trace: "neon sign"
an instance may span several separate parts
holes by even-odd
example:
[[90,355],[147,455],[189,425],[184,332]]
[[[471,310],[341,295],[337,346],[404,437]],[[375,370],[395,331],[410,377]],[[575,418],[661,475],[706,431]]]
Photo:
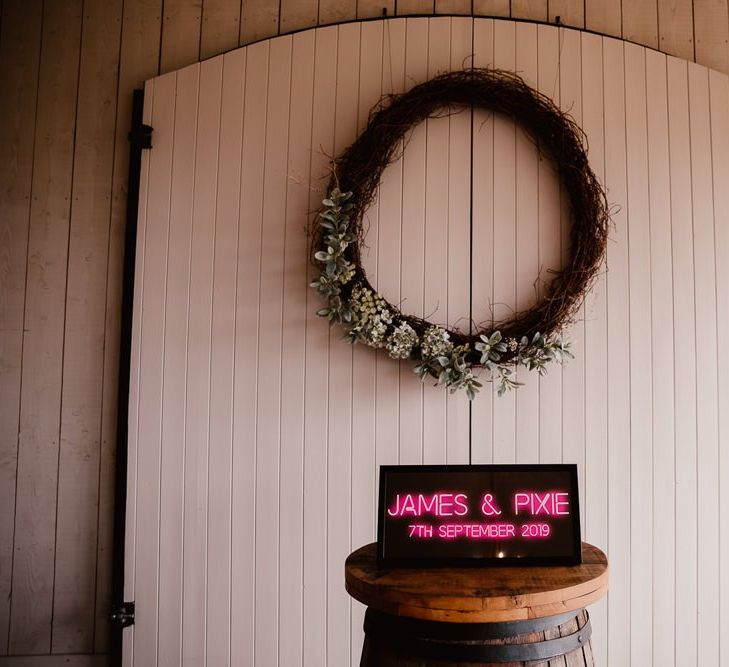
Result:
[[378,517],[378,557],[383,565],[444,564],[567,564],[580,562],[581,550],[576,465],[494,465],[490,466],[382,466],[380,474],[380,501]]

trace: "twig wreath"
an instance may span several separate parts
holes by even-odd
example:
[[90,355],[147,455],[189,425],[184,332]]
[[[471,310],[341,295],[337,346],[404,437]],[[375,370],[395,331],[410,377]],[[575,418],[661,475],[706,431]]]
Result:
[[[528,86],[517,74],[493,69],[471,69],[443,74],[416,86],[404,94],[385,96],[372,111],[367,128],[334,162],[333,174],[313,231],[314,263],[322,271],[312,285],[328,303],[317,314],[347,328],[347,339],[376,348],[385,348],[393,359],[410,359],[415,363],[414,370],[423,380],[429,377],[453,391],[464,388],[471,400],[482,385],[474,371],[479,367],[488,370],[487,380],[497,383],[499,395],[519,385],[511,369],[520,365],[544,375],[548,362],[561,363],[572,354],[562,332],[572,321],[598,273],[606,247],[609,223],[609,211],[605,193],[588,164],[585,134],[570,116],[559,109],[550,99]],[[453,109],[473,106],[503,114],[521,124],[543,154],[554,163],[571,205],[570,260],[552,279],[539,303],[507,320],[469,334],[437,325],[405,313],[378,294],[369,281],[361,263],[361,249],[364,236],[363,215],[375,198],[383,170],[397,158],[407,134],[420,122]]]

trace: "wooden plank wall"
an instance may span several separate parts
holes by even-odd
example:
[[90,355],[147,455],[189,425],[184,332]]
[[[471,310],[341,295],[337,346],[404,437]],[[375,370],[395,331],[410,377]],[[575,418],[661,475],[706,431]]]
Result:
[[[578,464],[584,537],[608,552],[612,571],[609,597],[591,608],[597,665],[723,665],[727,650],[726,419],[719,407],[729,385],[726,353],[717,345],[729,322],[729,302],[719,289],[726,274],[727,200],[729,76],[631,43],[556,26],[455,16],[424,17],[335,25],[269,40],[147,81],[145,116],[155,128],[155,147],[143,160],[130,430],[130,485],[127,595],[137,601],[137,623],[126,631],[124,665],[166,664],[357,665],[361,651],[363,607],[342,589],[342,563],[351,549],[374,539],[377,464],[400,462],[569,462]],[[398,364],[363,346],[350,347],[315,314],[318,298],[310,290],[304,227],[324,192],[329,156],[353,140],[379,96],[453,68],[471,57],[477,65],[513,68],[577,119],[587,132],[590,159],[616,212],[605,267],[570,334],[576,359],[542,377],[521,373],[522,388],[499,399],[488,385],[474,402],[418,382],[408,363]],[[464,328],[508,316],[512,307],[527,308],[567,252],[568,207],[553,169],[513,121],[478,111],[428,120],[415,130],[402,158],[389,167],[368,217],[365,261],[376,288],[417,315]]]
[[[61,3],[32,0],[3,0],[0,7],[0,88],[7,103],[0,104],[0,579],[0,655],[104,653],[107,649],[110,584],[118,338],[131,91],[151,77],[266,37],[323,24],[375,16],[446,13],[497,16],[555,22],[625,38],[729,73],[728,1],[650,0],[620,3],[609,0],[434,0],[281,0],[77,0]],[[687,108],[671,97],[676,108],[663,121],[672,127],[670,147],[648,141],[648,150],[689,155],[696,141],[707,143],[702,128],[724,103],[712,86],[708,109],[691,119],[697,132],[684,136]],[[649,210],[668,206],[675,217],[703,211],[702,191],[668,203],[657,194],[667,178],[677,188],[685,187],[691,172],[667,174],[652,168],[646,176],[654,187]],[[704,403],[702,390],[715,379],[705,374],[703,357],[681,369],[674,381],[685,412],[701,398],[701,415],[711,417],[716,406]],[[651,284],[654,317],[670,318],[680,308],[712,309],[704,291],[696,296],[681,284],[671,310],[665,303],[665,283]],[[604,416],[595,409],[608,390],[584,381],[595,401],[588,400],[584,427],[598,439],[605,433]],[[517,67],[533,78],[529,47],[533,28],[520,27],[515,34]],[[396,381],[387,368],[369,368],[355,353],[353,371],[383,389]],[[583,461],[588,478],[606,464],[607,441]],[[418,436],[402,424],[402,459],[415,460]],[[692,492],[713,493],[685,469],[686,511],[692,513]],[[690,271],[694,264],[689,245],[674,246],[674,265]],[[670,60],[667,89],[681,91],[683,72]],[[208,271],[203,247],[193,243],[190,252],[195,270]],[[652,243],[651,257],[667,280],[672,270]],[[583,373],[605,375],[607,362],[597,355]],[[653,364],[654,381],[667,396],[672,382]],[[328,379],[308,377],[301,391],[320,392]],[[677,446],[690,448],[696,433],[681,431],[677,421]],[[198,296],[188,306],[193,313],[209,313],[210,302]],[[598,124],[588,111],[595,99],[583,93],[583,123]],[[176,174],[171,187],[184,190],[185,178],[207,178],[207,174]],[[423,285],[405,281],[398,289],[402,295],[422,293]],[[575,393],[581,386],[571,370],[559,382]],[[656,418],[653,435],[672,436],[670,424]],[[653,463],[666,489],[674,482],[660,461]],[[673,353],[667,343],[665,349],[635,350],[658,359]],[[717,456],[695,462],[699,474],[709,472]],[[413,225],[419,211],[403,210],[402,225]],[[561,426],[545,417],[538,430],[546,434]],[[583,73],[584,86],[592,86],[604,72]],[[189,541],[192,558],[205,558],[199,542]],[[703,96],[703,86],[692,69],[691,90]],[[725,352],[719,345],[719,374],[727,375]],[[380,241],[385,254],[393,251],[388,229]],[[657,244],[667,243],[665,230],[650,229]],[[701,599],[713,594],[709,581],[700,581]],[[666,91],[657,88],[646,95],[649,106]],[[535,258],[518,256],[516,266],[526,269]],[[525,391],[514,409],[537,399]],[[593,324],[585,321],[586,345],[599,345],[588,334]],[[391,84],[394,90],[406,80],[395,70]],[[716,262],[716,280],[723,278],[727,263]],[[706,229],[686,243],[707,243]],[[393,408],[375,399],[375,415]],[[195,366],[187,371],[207,379],[207,369]],[[701,372],[700,389],[684,382]],[[423,400],[403,391],[399,403]],[[386,461],[391,454],[383,444],[376,461]],[[596,295],[595,309],[606,309],[605,296]],[[302,492],[318,499],[321,489],[305,487]],[[675,331],[676,340],[690,340],[691,332]],[[549,80],[550,72],[537,72],[537,84]],[[569,74],[563,85],[573,85],[580,71]],[[716,326],[726,334],[726,321],[720,313]],[[655,54],[648,54],[644,67],[655,67]],[[387,259],[377,268],[387,282]],[[306,570],[302,575],[316,580],[322,573]],[[352,441],[354,461],[360,455],[358,442]],[[675,564],[665,560],[661,571],[671,571]],[[658,525],[654,528],[670,536],[670,527]],[[283,470],[298,463],[282,458]],[[306,423],[313,439],[317,425]],[[367,527],[352,525],[355,535]],[[307,336],[306,349],[317,343]],[[539,49],[556,47],[541,41]],[[712,131],[711,142],[723,140]],[[189,336],[211,335],[191,330]],[[588,39],[581,48],[594,48]],[[284,345],[300,343],[284,338]]]

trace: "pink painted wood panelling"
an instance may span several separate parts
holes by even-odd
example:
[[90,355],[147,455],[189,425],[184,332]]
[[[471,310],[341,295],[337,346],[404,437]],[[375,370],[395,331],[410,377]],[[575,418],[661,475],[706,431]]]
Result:
[[[126,596],[137,601],[137,624],[125,632],[125,665],[358,665],[364,609],[343,591],[343,562],[350,550],[375,538],[377,470],[382,463],[457,462],[574,462],[579,466],[581,510],[585,538],[607,550],[611,563],[611,593],[593,609],[593,650],[599,665],[721,665],[729,632],[726,474],[727,429],[721,405],[729,380],[723,341],[729,320],[729,304],[719,288],[727,273],[728,77],[619,40],[550,26],[466,17],[412,17],[320,28],[255,44],[147,82],[145,116],[154,127],[154,150],[145,153],[142,171],[130,407],[130,457]],[[614,209],[614,223],[604,269],[571,332],[576,359],[540,378],[521,372],[522,389],[501,398],[487,385],[474,401],[419,382],[409,367],[362,346],[349,347],[316,313],[306,229],[324,193],[330,159],[354,140],[381,94],[403,91],[433,75],[472,64],[515,70],[580,123],[588,136],[590,161]],[[377,289],[405,310],[467,331],[532,305],[568,253],[569,205],[552,166],[513,122],[479,109],[429,120],[413,130],[401,156],[384,173],[379,195],[367,213],[365,265]]]
[[[102,653],[109,651],[117,407],[118,369],[131,92],[149,78],[207,59],[247,43],[316,26],[373,17],[456,14],[534,20],[622,37],[729,73],[728,0],[438,0],[282,0],[90,0],[48,4],[35,0],[4,0],[0,5],[0,87],[13,104],[0,105],[0,247],[0,656]],[[416,381],[408,371],[355,353],[354,377],[361,362],[375,367],[374,424],[360,432],[363,440],[375,429],[377,463],[395,455],[422,454],[422,430],[399,421],[400,438],[389,442],[381,424],[400,414],[395,402],[383,399],[398,374],[398,386]],[[361,48],[382,38],[382,90],[391,79],[404,87],[406,68],[427,68],[427,57],[419,65],[405,55],[428,44],[385,39],[386,31],[373,25],[362,29]],[[394,277],[401,246],[392,246],[400,225],[388,215],[390,223],[377,232],[378,248],[372,257],[385,283]],[[535,430],[557,432],[563,421],[545,418],[541,424],[518,420],[514,443],[517,458],[533,455]],[[675,391],[685,391],[652,363],[653,406]],[[529,40],[534,27],[521,22],[516,26],[517,64],[529,76]],[[651,318],[674,318],[656,303],[672,303],[660,280],[651,279]],[[531,382],[516,399],[516,414],[537,400],[543,407],[551,401]],[[565,382],[560,397],[579,392],[580,367],[576,364],[562,377],[542,382]],[[526,180],[517,175],[517,225],[529,219]],[[719,99],[710,83],[712,160],[716,158]],[[646,53],[647,105],[663,97]],[[576,453],[582,424],[569,420],[562,449]],[[517,238],[517,288],[533,272]],[[661,196],[655,170],[650,168],[651,210],[671,203]],[[654,409],[654,438],[674,437],[663,430],[673,422]],[[192,267],[204,275],[208,245],[198,251],[192,242]],[[184,550],[199,560],[197,534],[183,530]],[[666,461],[653,459],[653,469],[668,489],[672,480]],[[194,519],[186,515],[187,528],[197,527],[208,507],[187,496],[185,501],[199,509]],[[282,476],[297,466],[282,434]],[[704,480],[721,456],[721,448],[699,462]],[[600,410],[586,397],[585,431],[590,431]],[[195,405],[197,392],[207,394],[207,382],[187,387],[186,404]],[[191,295],[191,328],[207,297]],[[666,583],[675,563],[668,558],[653,574]],[[238,411],[233,429],[235,439],[252,423]],[[353,536],[373,519],[355,509]],[[422,394],[399,392],[397,404],[422,403]],[[233,536],[233,549],[252,558],[241,532]],[[666,358],[669,336],[651,351],[652,360]],[[353,437],[352,463],[370,456]],[[239,455],[233,477],[245,479],[249,466]],[[232,572],[232,586],[244,590],[254,583]],[[716,494],[716,484],[697,481],[697,493]],[[205,371],[205,362],[190,361],[189,370],[196,377]],[[177,539],[172,530],[160,539],[165,551]],[[654,545],[669,528],[657,526],[654,514]],[[207,478],[191,480],[207,496]],[[561,60],[564,65],[573,45],[565,40]],[[163,486],[178,483],[172,472],[159,481]],[[676,586],[665,584],[663,600],[671,599]],[[651,227],[651,260],[657,259],[652,241],[661,242]],[[361,124],[366,101],[358,102],[357,122]],[[710,586],[702,582],[702,599],[711,600]],[[717,251],[716,280],[721,285],[722,267]],[[447,402],[447,419],[460,403]],[[584,373],[599,372],[587,359]],[[170,247],[174,263],[182,248]],[[175,448],[165,441],[165,459]],[[658,264],[663,276],[674,267]],[[369,475],[353,483],[369,486]],[[196,570],[189,560],[182,567],[187,572]],[[241,383],[233,394],[251,390]],[[413,144],[408,159],[418,160]],[[403,273],[403,295],[410,288]],[[375,51],[364,61],[374,65]],[[666,608],[654,598],[653,609]],[[516,164],[530,164],[522,154]],[[238,364],[248,362],[236,351]],[[706,409],[715,411],[713,396]],[[242,239],[240,252],[250,252]],[[196,583],[196,595],[206,590]]]

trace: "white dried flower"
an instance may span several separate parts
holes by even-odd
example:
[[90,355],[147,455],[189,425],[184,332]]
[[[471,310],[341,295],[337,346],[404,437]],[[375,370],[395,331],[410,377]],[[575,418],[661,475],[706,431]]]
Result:
[[394,330],[392,334],[388,337],[386,346],[389,356],[394,359],[407,359],[410,355],[414,346],[418,343],[418,336],[414,329],[406,322],[401,322]]
[[423,338],[422,347],[422,354],[424,358],[432,358],[440,356],[449,355],[453,348],[453,344],[449,339],[449,333],[441,327],[436,326],[432,326],[426,330]]
[[372,347],[379,348],[384,347],[387,334],[388,325],[392,323],[392,314],[388,308],[387,303],[382,296],[365,287],[360,283],[353,287],[350,297],[350,303],[354,325],[350,331],[350,337],[355,340],[359,340]]

